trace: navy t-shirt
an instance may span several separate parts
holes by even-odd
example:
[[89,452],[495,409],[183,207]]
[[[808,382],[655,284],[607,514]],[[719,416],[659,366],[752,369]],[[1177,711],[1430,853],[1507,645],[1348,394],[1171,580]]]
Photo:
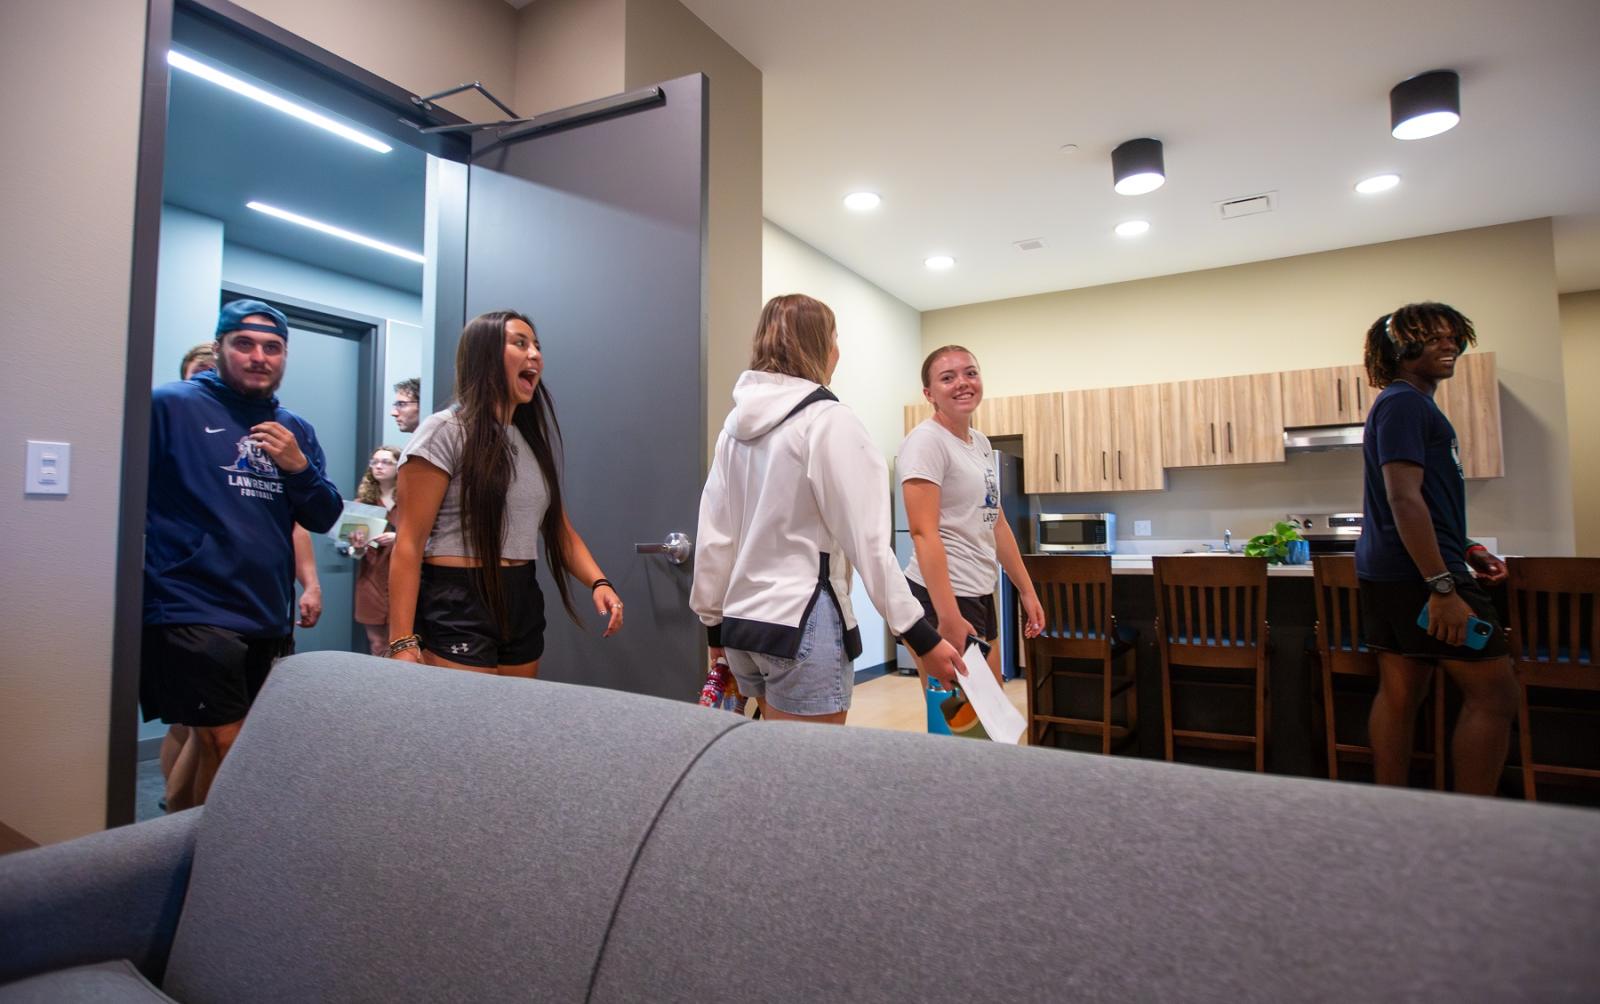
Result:
[[1364,475],[1364,523],[1355,554],[1358,577],[1378,581],[1412,581],[1423,577],[1402,543],[1386,492],[1382,466],[1399,460],[1423,467],[1422,496],[1431,517],[1439,550],[1447,568],[1460,574],[1470,573],[1465,557],[1467,543],[1465,485],[1454,428],[1430,396],[1406,382],[1396,381],[1384,389],[1374,401],[1365,424],[1363,443]]

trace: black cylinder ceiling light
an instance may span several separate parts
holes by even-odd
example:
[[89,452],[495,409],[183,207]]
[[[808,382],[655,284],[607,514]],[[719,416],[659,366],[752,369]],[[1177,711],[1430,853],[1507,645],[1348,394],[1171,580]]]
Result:
[[1112,160],[1115,190],[1122,195],[1139,195],[1151,192],[1162,186],[1165,180],[1163,148],[1161,142],[1150,138],[1140,138],[1127,141],[1116,147],[1112,153]]
[[1396,85],[1390,92],[1391,132],[1396,139],[1413,140],[1435,136],[1453,128],[1460,120],[1459,75],[1453,70],[1433,70],[1410,78]]

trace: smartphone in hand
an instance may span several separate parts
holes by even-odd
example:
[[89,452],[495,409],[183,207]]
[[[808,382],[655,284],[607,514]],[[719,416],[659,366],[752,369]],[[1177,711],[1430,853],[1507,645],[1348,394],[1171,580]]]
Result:
[[[1492,636],[1494,630],[1493,625],[1474,616],[1469,616],[1466,627],[1465,647],[1477,651],[1482,650]],[[1417,625],[1426,631],[1430,622],[1428,606],[1425,604],[1417,620]]]

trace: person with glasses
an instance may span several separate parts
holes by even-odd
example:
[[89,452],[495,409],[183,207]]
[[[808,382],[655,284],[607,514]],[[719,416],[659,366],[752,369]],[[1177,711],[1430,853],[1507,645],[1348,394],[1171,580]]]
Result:
[[[1366,335],[1364,361],[1370,384],[1381,389],[1370,410],[1363,435],[1364,521],[1356,555],[1366,645],[1377,654],[1381,682],[1368,719],[1376,782],[1403,786],[1408,778],[1415,720],[1437,666],[1459,686],[1464,700],[1451,742],[1456,791],[1492,796],[1504,765],[1518,693],[1497,611],[1478,580],[1495,583],[1507,577],[1504,562],[1467,537],[1465,482],[1455,429],[1433,399],[1440,382],[1452,377],[1461,354],[1477,342],[1473,323],[1451,306],[1429,302],[1406,305],[1374,321]],[[1425,609],[1427,627],[1418,624]]]
[[393,386],[397,397],[392,403],[391,415],[394,419],[400,432],[408,434],[415,432],[420,422],[420,378],[413,377],[402,381]]

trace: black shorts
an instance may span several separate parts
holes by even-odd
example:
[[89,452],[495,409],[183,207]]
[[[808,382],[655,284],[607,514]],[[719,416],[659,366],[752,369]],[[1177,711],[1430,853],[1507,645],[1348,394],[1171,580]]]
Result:
[[[957,596],[958,609],[962,617],[967,620],[979,637],[986,642],[994,640],[998,634],[998,622],[993,594],[975,597]],[[935,628],[939,625],[930,593],[925,587],[908,578],[907,582],[913,594],[922,605],[927,619]]]
[[268,638],[248,638],[232,630],[207,625],[146,625],[143,630],[141,649],[140,699],[145,722],[158,718],[170,724],[210,727],[242,721],[266,680],[275,661],[294,653],[293,635]]
[[1456,591],[1472,608],[1476,617],[1493,625],[1494,631],[1482,649],[1477,650],[1464,646],[1451,646],[1432,637],[1416,621],[1433,593],[1431,588],[1422,580],[1394,581],[1359,580],[1363,638],[1370,649],[1426,660],[1483,661],[1504,658],[1508,653],[1507,641],[1491,598],[1470,575],[1455,574]]
[[504,638],[480,591],[476,569],[422,564],[415,628],[423,647],[441,658],[466,665],[483,668],[530,663],[539,659],[543,654],[545,619],[543,599],[534,561],[521,565],[502,566],[499,572],[502,596],[507,610],[508,633]]

